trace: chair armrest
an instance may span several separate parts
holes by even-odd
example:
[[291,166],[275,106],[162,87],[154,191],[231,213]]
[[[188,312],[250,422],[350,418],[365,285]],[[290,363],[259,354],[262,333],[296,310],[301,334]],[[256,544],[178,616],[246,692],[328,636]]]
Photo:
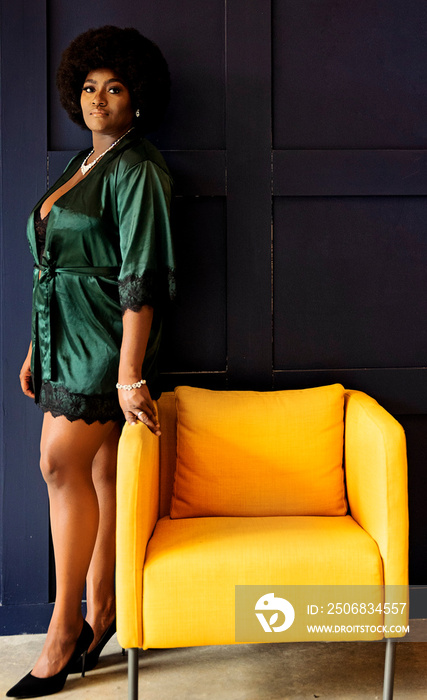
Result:
[[159,507],[159,438],[154,436],[142,423],[132,426],[125,424],[119,443],[117,477],[117,535],[116,592],[117,630],[119,642],[123,648],[143,647],[142,605],[142,577],[146,548],[158,519]]
[[345,465],[348,501],[352,516],[359,524],[376,541],[383,561],[384,571],[384,585],[389,586],[406,586],[408,582],[408,527],[407,464],[405,433],[399,423],[373,399],[362,392],[348,391],[346,395],[345,439]]

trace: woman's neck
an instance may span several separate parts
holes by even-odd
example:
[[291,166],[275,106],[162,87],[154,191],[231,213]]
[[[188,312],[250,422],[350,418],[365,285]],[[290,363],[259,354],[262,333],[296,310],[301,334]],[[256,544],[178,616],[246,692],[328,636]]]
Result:
[[94,153],[94,158],[102,154],[108,149],[117,141],[126,135],[132,128],[132,125],[124,130],[113,134],[103,134],[95,132],[92,132],[92,138]]

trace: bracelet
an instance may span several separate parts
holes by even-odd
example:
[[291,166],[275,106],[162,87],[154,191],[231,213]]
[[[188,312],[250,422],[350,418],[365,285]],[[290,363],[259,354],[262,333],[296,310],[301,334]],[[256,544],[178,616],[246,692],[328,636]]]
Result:
[[142,379],[141,380],[137,382],[130,385],[123,385],[119,383],[116,384],[116,388],[119,389],[126,390],[130,391],[130,390],[139,388],[144,385],[146,384],[146,380]]

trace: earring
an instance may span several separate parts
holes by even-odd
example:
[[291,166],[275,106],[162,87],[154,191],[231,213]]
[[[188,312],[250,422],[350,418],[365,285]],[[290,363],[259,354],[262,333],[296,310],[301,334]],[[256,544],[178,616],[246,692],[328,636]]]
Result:
[[135,113],[135,115],[138,119],[140,116],[140,109],[138,108]]

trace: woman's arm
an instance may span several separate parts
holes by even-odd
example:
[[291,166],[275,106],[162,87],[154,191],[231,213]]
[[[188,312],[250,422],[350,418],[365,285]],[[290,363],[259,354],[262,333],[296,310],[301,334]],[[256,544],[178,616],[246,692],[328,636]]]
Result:
[[31,369],[32,343],[31,341],[30,343],[28,352],[21,369],[19,377],[22,390],[25,395],[29,397],[34,399],[35,395],[33,389]]
[[[120,357],[118,382],[123,385],[130,385],[141,380],[141,370],[146,350],[153,317],[153,308],[149,306],[144,306],[137,313],[127,309],[123,316],[123,334]],[[119,402],[128,423],[134,424],[141,419],[154,434],[160,435],[160,428],[155,411],[154,405],[147,386],[144,385],[137,389],[131,390],[118,389]],[[143,411],[144,415],[138,417],[139,411]]]

